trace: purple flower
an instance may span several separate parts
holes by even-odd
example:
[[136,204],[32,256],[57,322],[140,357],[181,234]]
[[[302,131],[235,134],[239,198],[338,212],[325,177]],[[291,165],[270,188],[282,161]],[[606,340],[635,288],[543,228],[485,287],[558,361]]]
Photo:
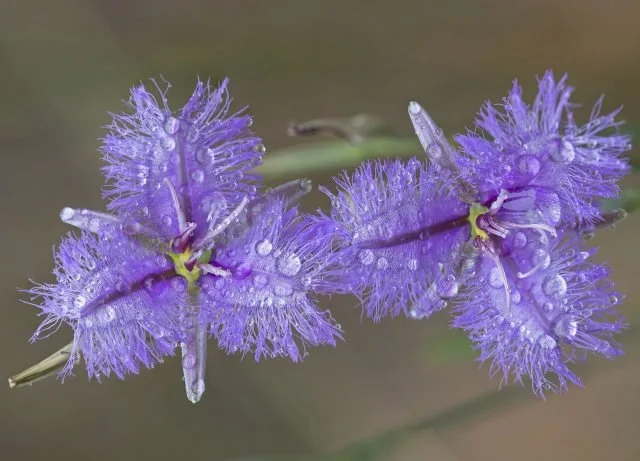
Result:
[[623,321],[613,308],[619,303],[620,295],[613,290],[613,283],[606,281],[608,269],[586,261],[594,251],[581,251],[582,244],[575,235],[559,236],[549,245],[547,239],[533,230],[514,232],[505,239],[505,251],[497,262],[482,257],[468,260],[465,293],[457,303],[453,325],[465,329],[480,352],[480,360],[491,362],[491,374],[501,374],[505,383],[512,374],[515,381],[522,383],[523,377],[529,375],[533,392],[541,397],[546,390],[560,391],[567,388],[569,382],[581,385],[580,379],[568,368],[567,363],[583,358],[588,351],[612,359],[621,354],[620,346],[611,338],[623,328]]
[[132,89],[131,103],[134,113],[115,116],[103,144],[109,188],[104,193],[114,214],[68,208],[62,209],[61,220],[84,230],[80,238],[67,237],[58,250],[55,285],[37,285],[29,291],[37,298],[32,300],[47,316],[36,337],[65,321],[75,329],[72,356],[63,374],[69,373],[78,354],[83,356],[90,376],[135,374],[141,365],[152,366],[180,344],[187,397],[197,403],[205,389],[206,346],[209,333],[215,334],[221,348],[231,352],[254,353],[256,358],[288,356],[295,361],[303,357],[306,345],[334,344],[341,334],[330,315],[317,309],[311,294],[329,291],[324,274],[333,263],[331,241],[304,224],[291,204],[311,189],[307,180],[293,181],[263,194],[257,194],[258,179],[247,172],[260,163],[264,149],[260,140],[250,132],[251,118],[240,114],[228,115],[229,102],[225,80],[216,91],[199,81],[193,95],[182,110],[173,113],[168,108],[164,91],[159,91],[160,102],[142,86]]
[[[599,200],[617,194],[616,180],[627,171],[627,164],[619,155],[629,147],[627,137],[606,130],[618,127],[613,114],[600,116],[600,102],[585,127],[577,127],[570,112],[565,78],[556,85],[550,72],[540,82],[540,92],[531,110],[522,100],[520,89],[516,86],[507,100],[504,116],[488,105],[478,124],[492,139],[473,134],[457,137],[465,152],[456,150],[424,109],[413,101],[409,106],[409,115],[429,161],[426,168],[418,161],[364,164],[354,175],[337,179],[339,193],[329,195],[334,206],[330,217],[318,217],[318,223],[333,232],[342,265],[331,274],[362,299],[365,313],[376,320],[403,312],[419,319],[451,302],[455,307],[455,326],[467,329],[481,352],[481,359],[492,361],[492,370],[514,375],[517,382],[530,375],[535,393],[541,396],[545,389],[559,390],[580,380],[566,366],[586,350],[611,358],[621,353],[611,336],[622,328],[622,321],[612,308],[619,302],[603,267],[590,264],[576,232],[600,219]],[[546,375],[553,371],[559,379],[553,383]]]
[[406,163],[400,161],[364,163],[352,176],[346,174],[336,180],[339,190],[335,195],[324,189],[332,202],[331,216],[320,220],[331,223],[340,252],[340,269],[334,270],[333,275],[345,289],[361,298],[367,316],[377,321],[388,315],[395,316],[402,313],[413,318],[423,318],[446,306],[446,300],[457,294],[459,284],[456,278],[457,255],[469,234],[468,207],[450,192],[455,186],[452,176],[437,166],[427,168],[415,158]]
[[620,155],[630,148],[629,137],[616,132],[622,122],[616,120],[619,110],[602,116],[602,97],[596,103],[586,124],[581,126],[576,124],[572,110],[574,106],[569,99],[573,90],[566,82],[566,75],[556,82],[550,70],[538,81],[538,93],[531,107],[524,102],[521,88],[516,82],[503,103],[504,111],[500,111],[490,103],[486,104],[476,123],[479,133],[455,136],[463,151],[463,155],[456,155],[455,161],[462,180],[474,185],[478,193],[477,201],[482,204],[492,201],[504,190],[527,196],[531,202],[530,210],[538,211],[542,216],[527,218],[531,222],[537,220],[552,226],[570,226],[598,221],[600,217],[599,199],[615,197],[619,190],[616,182],[629,170],[628,162]]

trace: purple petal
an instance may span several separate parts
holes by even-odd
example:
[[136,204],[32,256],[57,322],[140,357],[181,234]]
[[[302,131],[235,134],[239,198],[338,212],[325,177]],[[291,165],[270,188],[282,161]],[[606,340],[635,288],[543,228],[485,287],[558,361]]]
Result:
[[181,110],[172,113],[167,104],[166,91],[158,88],[159,100],[142,85],[132,89],[130,101],[134,113],[114,115],[102,148],[107,165],[103,169],[110,186],[103,194],[110,200],[108,207],[123,216],[142,223],[168,239],[179,233],[177,209],[172,200],[167,180],[171,182],[178,194],[178,203],[188,222],[197,222],[196,238],[207,232],[213,207],[223,215],[234,209],[245,196],[252,198],[255,194],[255,178],[246,172],[261,163],[263,148],[261,141],[250,132],[251,118],[240,113],[229,114],[230,98],[227,91],[227,79],[215,91],[208,83],[198,82],[192,96]]
[[575,236],[559,237],[549,245],[545,235],[540,241],[540,233],[528,230],[514,233],[504,242],[499,264],[486,257],[481,257],[469,266],[479,275],[468,278],[467,294],[456,307],[453,325],[467,330],[480,353],[480,360],[491,362],[491,373],[502,373],[504,383],[511,377],[519,383],[526,376],[530,377],[533,392],[541,396],[548,390],[558,391],[565,389],[570,382],[580,385],[580,379],[567,367],[569,363],[591,351],[610,359],[621,354],[619,346],[611,337],[622,329],[623,323],[614,308],[618,303],[618,296],[606,279],[608,272],[605,267],[593,264],[587,261],[592,252],[583,251],[579,240]]
[[165,257],[156,255],[123,235],[113,240],[105,240],[84,232],[79,238],[69,235],[63,240],[57,252],[54,274],[58,281],[54,284],[37,284],[26,292],[34,295],[30,303],[39,307],[46,318],[36,332],[34,339],[47,335],[64,323],[70,324],[74,332],[72,357],[62,374],[70,373],[78,353],[83,356],[89,376],[99,378],[114,373],[120,378],[129,373],[137,373],[141,365],[150,367],[167,355],[172,354],[176,343],[180,338],[180,329],[176,313],[184,300],[184,290],[177,290],[175,286],[176,279],[171,280],[172,269]]
[[[454,197],[450,192],[454,185],[451,177],[436,165],[428,168],[413,158],[407,164],[400,161],[365,163],[351,176],[345,175],[337,180],[339,191],[335,195],[325,190],[333,205],[331,218],[326,218],[327,225],[333,225],[340,251],[341,269],[335,272],[336,279],[349,291],[364,299],[365,313],[377,321],[388,314],[394,316],[403,313],[414,318],[422,318],[446,305],[446,300],[457,294],[458,284],[455,278],[457,258],[460,249],[469,237],[469,228],[466,218],[470,209]],[[437,225],[445,226],[436,232]]]
[[306,346],[335,345],[336,339],[341,338],[340,330],[328,312],[319,311],[311,293],[326,291],[325,277],[332,260],[330,236],[318,235],[313,228],[300,220],[295,209],[285,211],[282,200],[272,199],[262,205],[262,213],[252,219],[252,224],[238,233],[238,228],[226,243],[218,246],[211,264],[229,270],[231,275],[227,277],[204,275],[201,280],[203,310],[209,310],[212,331],[222,348],[229,352],[253,353],[257,361],[264,357],[288,356],[295,362],[306,356]]

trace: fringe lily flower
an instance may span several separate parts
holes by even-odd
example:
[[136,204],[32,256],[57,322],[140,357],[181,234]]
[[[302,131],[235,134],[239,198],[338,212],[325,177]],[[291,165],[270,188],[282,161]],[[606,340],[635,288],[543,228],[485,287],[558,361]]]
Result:
[[[469,331],[484,360],[492,360],[492,370],[501,370],[506,377],[512,373],[518,381],[529,374],[535,394],[541,395],[545,389],[565,389],[568,382],[580,383],[566,365],[580,355],[579,351],[591,351],[610,358],[621,353],[611,336],[622,328],[623,323],[614,310],[620,296],[614,293],[605,268],[586,262],[591,253],[584,251],[576,232],[602,219],[598,201],[617,194],[617,180],[629,169],[621,154],[630,147],[628,138],[614,131],[619,125],[614,114],[600,115],[601,101],[597,104],[587,125],[580,127],[575,124],[568,99],[571,91],[564,78],[557,83],[548,71],[539,83],[539,93],[532,107],[525,105],[517,84],[506,101],[506,115],[488,105],[477,124],[489,137],[473,134],[455,137],[464,150],[459,153],[419,103],[409,104],[409,115],[426,154],[428,167],[416,161],[365,164],[354,175],[337,179],[339,193],[329,194],[333,204],[332,214],[323,221],[332,223],[340,250],[342,269],[333,273],[349,290],[362,298],[366,314],[375,319],[403,312],[414,318],[421,318],[451,302],[455,313],[454,325]],[[558,375],[555,383],[547,377],[549,371]]]
[[182,110],[171,112],[163,90],[159,101],[142,86],[132,89],[130,104],[134,112],[114,116],[102,148],[107,165],[103,168],[109,185],[104,194],[113,214],[68,208],[61,211],[62,220],[83,230],[79,237],[68,236],[58,249],[56,269],[57,284],[39,284],[29,290],[47,318],[35,334],[36,338],[65,321],[75,329],[71,357],[62,374],[69,373],[78,355],[84,358],[89,376],[136,373],[141,365],[150,367],[180,345],[187,398],[196,403],[204,393],[207,339],[211,332],[222,348],[230,352],[254,353],[256,358],[286,356],[296,361],[304,356],[306,345],[334,344],[341,334],[328,313],[318,311],[311,294],[328,290],[322,283],[324,271],[331,263],[331,242],[305,225],[290,204],[310,189],[308,180],[295,181],[265,193],[258,193],[259,179],[247,172],[260,163],[264,149],[260,139],[250,133],[251,117],[230,113],[226,79],[216,90],[200,82]]

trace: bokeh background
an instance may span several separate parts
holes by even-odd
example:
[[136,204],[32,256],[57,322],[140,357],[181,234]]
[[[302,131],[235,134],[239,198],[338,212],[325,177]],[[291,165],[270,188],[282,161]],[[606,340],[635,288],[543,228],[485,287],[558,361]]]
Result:
[[[98,144],[110,111],[119,111],[131,85],[161,74],[173,83],[169,98],[177,108],[192,90],[196,78],[231,76],[236,107],[250,103],[256,131],[264,138],[269,152],[307,140],[287,138],[286,125],[293,119],[373,113],[385,117],[400,132],[411,133],[405,103],[417,98],[448,132],[465,129],[484,100],[502,97],[516,77],[532,98],[536,77],[548,68],[569,73],[578,100],[589,106],[603,92],[607,110],[625,104],[623,115],[630,123],[640,123],[640,4],[637,0],[421,1],[260,1],[0,0],[0,374],[7,377],[44,357],[70,340],[68,331],[32,346],[26,342],[38,322],[35,309],[20,303],[16,287],[28,287],[28,279],[51,280],[52,247],[68,229],[57,218],[63,205],[101,209]],[[587,386],[541,401],[511,386],[494,397],[497,387],[467,354],[463,359],[441,350],[450,332],[446,312],[420,322],[399,319],[378,324],[362,321],[354,299],[337,297],[322,301],[346,329],[346,341],[334,349],[314,349],[303,365],[280,360],[258,363],[223,354],[211,344],[206,395],[196,407],[185,399],[178,358],[124,381],[88,382],[82,371],[62,385],[53,378],[19,390],[0,389],[0,458],[20,460],[124,460],[225,459],[255,455],[328,453],[388,430],[439,415],[462,404],[466,410],[399,441],[380,459],[403,460],[640,460],[640,340],[633,328],[623,338],[628,355],[612,363],[594,359],[581,369]],[[620,290],[628,295],[622,309],[633,324],[640,320],[638,271],[640,215],[632,215],[613,231],[602,232],[592,243],[601,248],[598,259],[609,261]],[[317,192],[306,203],[309,209],[328,205]],[[314,175],[315,184],[328,181],[329,176]]]

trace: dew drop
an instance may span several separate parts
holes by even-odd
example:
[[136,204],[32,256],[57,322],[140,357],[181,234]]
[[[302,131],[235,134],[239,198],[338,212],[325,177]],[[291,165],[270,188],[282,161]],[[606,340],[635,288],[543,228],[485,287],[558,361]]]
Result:
[[192,389],[193,393],[197,396],[201,396],[204,393],[205,389],[205,382],[203,379],[199,379],[193,384]]
[[267,276],[264,274],[260,273],[256,273],[253,277],[253,281],[254,285],[258,288],[262,288],[267,285],[268,281]]
[[544,349],[551,349],[555,348],[557,344],[556,340],[552,337],[548,335],[544,334],[538,340],[539,345]]
[[526,235],[522,232],[518,231],[519,232],[516,232],[513,238],[513,246],[516,248],[523,248],[525,247],[527,243],[527,239]]
[[267,307],[271,307],[273,304],[273,299],[271,296],[267,296],[264,300],[263,304]]
[[407,267],[412,271],[413,271],[417,270],[418,264],[418,263],[416,259],[410,259],[407,264]]
[[259,144],[254,147],[254,151],[260,153],[260,154],[264,154],[266,151],[266,146],[265,148],[264,144]]
[[556,275],[547,277],[544,281],[542,287],[545,294],[550,297],[557,299],[562,298],[566,294],[567,290],[567,284],[564,278],[561,275],[557,274]]
[[86,299],[84,296],[80,295],[79,295],[75,298],[74,302],[74,306],[78,309],[80,309],[86,305]]
[[619,300],[617,296],[615,295],[610,295],[609,298],[609,302],[612,304],[617,304]]
[[202,183],[204,179],[204,172],[198,168],[191,173],[191,179],[197,183]]
[[538,267],[541,269],[546,269],[550,265],[551,259],[549,254],[545,250],[541,249],[537,249],[534,253],[532,257],[532,261],[533,265]]
[[184,368],[190,369],[194,367],[196,362],[196,358],[194,354],[192,353],[188,353],[183,357],[182,362],[182,364]]
[[275,294],[279,296],[289,296],[293,293],[293,289],[290,284],[289,284],[285,282],[280,282],[275,285],[274,290]]
[[573,145],[569,142],[565,140],[560,140],[553,143],[550,153],[553,160],[559,163],[568,163],[573,161],[575,157],[575,151]]
[[415,115],[420,113],[421,109],[421,107],[417,102],[411,101],[409,104],[408,109],[410,113]]
[[88,223],[88,229],[90,232],[97,233],[100,229],[100,220],[97,218],[91,218]]
[[387,269],[388,265],[388,262],[386,258],[382,257],[379,257],[376,264],[376,268],[380,270],[384,270]]
[[197,127],[195,126],[191,126],[187,134],[187,142],[191,143],[195,143],[197,140],[199,136],[199,131]]
[[492,287],[496,288],[500,288],[502,287],[504,283],[501,271],[498,267],[493,267],[490,272],[489,277],[489,283]]
[[518,170],[523,174],[530,176],[534,176],[538,174],[540,170],[540,162],[535,156],[531,155],[521,155],[517,160]]
[[512,290],[511,293],[511,301],[513,304],[517,304],[520,303],[521,299],[521,295],[519,291],[517,290]]
[[429,157],[433,159],[436,159],[441,157],[443,152],[441,146],[435,143],[431,143],[433,144],[429,144],[426,148],[426,152]]
[[113,321],[116,317],[116,313],[115,309],[111,306],[109,306],[106,310],[106,317],[108,321]]
[[570,317],[561,318],[555,325],[554,330],[557,336],[570,338],[574,337],[577,333],[577,321]]
[[174,138],[170,137],[166,137],[168,138],[163,138],[161,142],[162,147],[165,151],[170,152],[174,150],[176,146],[176,142]]
[[265,239],[258,242],[257,243],[255,247],[257,254],[261,256],[266,256],[270,254],[272,250],[273,246],[271,242],[269,240]]
[[369,265],[373,263],[375,258],[373,251],[369,249],[363,249],[365,250],[361,250],[358,254],[358,258],[361,264],[365,265]]
[[554,307],[553,303],[549,302],[547,302],[543,305],[543,309],[548,313],[553,311]]
[[444,299],[451,298],[457,295],[459,290],[459,285],[456,279],[453,275],[446,275],[442,280],[438,282],[438,295]]
[[164,129],[167,134],[172,135],[174,134],[178,131],[179,127],[179,121],[175,117],[169,116],[165,121],[164,125]]
[[172,219],[169,215],[165,215],[164,217],[163,215],[162,221],[165,225],[170,226],[172,223]]
[[294,253],[288,253],[277,259],[276,266],[280,273],[286,276],[293,276],[297,274],[300,270],[302,265],[300,258]]
[[214,150],[204,148],[197,151],[195,155],[196,161],[205,166],[209,166],[209,165],[213,164],[214,158]]
[[75,212],[72,208],[68,207],[66,207],[62,209],[60,213],[60,217],[63,222],[67,222],[69,220],[74,217]]

